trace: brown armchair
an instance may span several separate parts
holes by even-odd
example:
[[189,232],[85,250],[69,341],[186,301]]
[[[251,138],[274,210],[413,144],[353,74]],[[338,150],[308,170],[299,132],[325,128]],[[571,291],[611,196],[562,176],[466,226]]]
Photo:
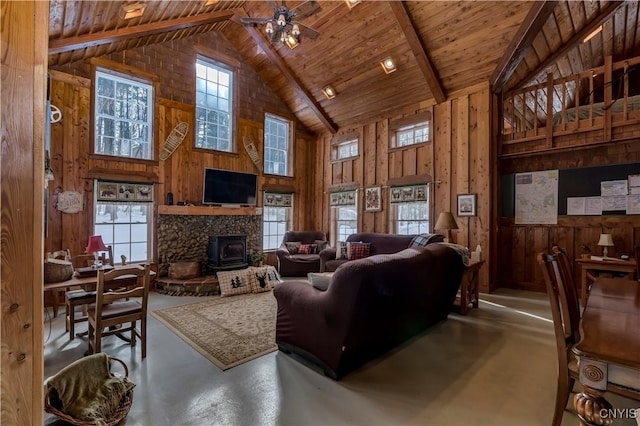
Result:
[[284,236],[280,247],[276,252],[278,260],[278,270],[281,276],[304,276],[310,272],[320,272],[320,258],[318,253],[310,254],[300,254],[295,252],[290,252],[287,248],[287,243],[313,244],[317,241],[326,241],[326,234],[322,231],[287,231]]

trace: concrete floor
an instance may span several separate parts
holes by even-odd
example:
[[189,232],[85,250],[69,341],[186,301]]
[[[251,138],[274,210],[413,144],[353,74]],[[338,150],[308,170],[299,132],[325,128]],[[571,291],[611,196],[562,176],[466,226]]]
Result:
[[[452,313],[446,322],[438,324],[407,343],[336,382],[282,353],[275,352],[223,372],[181,340],[153,317],[149,317],[147,358],[141,362],[139,346],[132,348],[113,336],[104,341],[103,351],[123,360],[129,366],[129,378],[136,383],[133,406],[124,424],[149,426],[198,425],[474,425],[500,426],[535,425],[548,426],[551,422],[556,390],[556,351],[548,302],[544,294],[501,289],[493,295],[481,295],[480,309],[473,309],[467,317]],[[60,315],[45,325],[45,377],[52,375],[69,363],[83,356],[87,345],[84,339],[69,341],[64,330],[64,319]],[[196,297],[174,297],[151,293],[149,309],[204,300]],[[607,397],[616,407],[635,408],[640,403],[611,395]],[[570,400],[562,425],[579,425]],[[634,419],[615,420],[614,425],[636,425]],[[46,413],[46,425],[63,424]]]

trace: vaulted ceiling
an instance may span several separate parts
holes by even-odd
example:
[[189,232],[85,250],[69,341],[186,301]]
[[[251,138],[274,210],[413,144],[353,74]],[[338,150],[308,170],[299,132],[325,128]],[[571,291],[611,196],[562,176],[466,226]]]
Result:
[[[50,5],[49,65],[53,67],[71,62],[211,31],[221,32],[287,104],[302,124],[316,133],[333,132],[390,114],[404,106],[420,103],[426,105],[440,103],[453,94],[474,85],[489,82],[495,92],[505,91],[538,81],[544,81],[548,72],[556,78],[603,65],[605,55],[613,56],[614,61],[640,55],[640,2],[636,1],[427,1],[390,2],[365,0],[350,9],[344,1],[318,1],[321,10],[300,21],[321,33],[314,41],[303,37],[299,46],[292,50],[280,42],[272,43],[265,37],[264,28],[241,25],[239,17],[273,17],[272,2],[221,0],[207,7],[206,1],[147,1],[143,17],[126,20],[121,18],[122,1],[103,1],[51,0]],[[397,64],[397,72],[385,74],[378,62],[391,56]],[[329,84],[337,91],[336,98],[326,99],[321,89]],[[582,39],[600,25],[604,29],[585,44]],[[290,9],[302,1],[285,1]]]

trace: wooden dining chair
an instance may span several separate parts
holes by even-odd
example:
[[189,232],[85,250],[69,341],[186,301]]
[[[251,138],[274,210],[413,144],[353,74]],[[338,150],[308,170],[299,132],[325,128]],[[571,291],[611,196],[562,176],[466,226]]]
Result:
[[557,426],[561,424],[563,414],[575,381],[578,377],[578,369],[577,360],[572,352],[572,348],[580,340],[580,332],[579,328],[580,314],[577,292],[573,285],[569,285],[564,279],[564,274],[561,269],[557,254],[538,253],[537,261],[540,266],[550,303],[558,356],[558,375],[555,406],[552,425]]
[[[147,306],[150,282],[150,269],[148,264],[143,266],[135,265],[124,268],[117,268],[105,273],[104,270],[99,270],[97,283],[95,304],[89,306],[88,313],[89,339],[89,346],[88,353],[96,353],[101,351],[103,337],[115,334],[122,338],[122,334],[129,331],[130,337],[129,342],[133,347],[136,343],[136,338],[140,338],[142,358],[146,358]],[[122,283],[133,278],[137,279],[137,285],[133,288],[122,288]],[[106,291],[109,287],[118,289],[111,291]],[[140,322],[139,329],[136,325]],[[130,298],[134,300],[126,300]]]
[[[45,254],[45,259],[57,259],[61,260],[70,261],[71,257],[70,250],[68,249],[57,250],[59,251],[47,252]],[[53,314],[54,318],[57,317],[58,312],[59,298],[62,290],[55,290],[50,293],[52,298],[51,302],[53,306]]]

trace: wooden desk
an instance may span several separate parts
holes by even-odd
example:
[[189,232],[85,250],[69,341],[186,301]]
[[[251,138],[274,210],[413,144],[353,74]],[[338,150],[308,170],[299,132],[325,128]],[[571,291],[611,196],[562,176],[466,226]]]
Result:
[[469,308],[469,304],[472,304],[473,308],[478,308],[479,296],[479,272],[485,261],[481,261],[475,262],[471,262],[466,268],[463,274],[460,286],[460,314],[465,315],[467,314]]
[[580,300],[583,307],[586,305],[588,284],[588,275],[589,271],[602,272],[622,272],[626,273],[629,279],[633,279],[633,274],[636,270],[636,260],[600,260],[579,258],[575,260],[581,267],[581,295]]
[[580,324],[581,340],[572,350],[579,358],[579,379],[584,389],[574,397],[574,405],[583,425],[607,425],[612,419],[606,415],[601,418],[601,410],[611,409],[611,405],[602,397],[608,386],[622,386],[629,389],[628,395],[616,388],[616,393],[620,393],[630,398],[640,400],[640,287],[637,281],[621,279],[599,278],[593,284]]

